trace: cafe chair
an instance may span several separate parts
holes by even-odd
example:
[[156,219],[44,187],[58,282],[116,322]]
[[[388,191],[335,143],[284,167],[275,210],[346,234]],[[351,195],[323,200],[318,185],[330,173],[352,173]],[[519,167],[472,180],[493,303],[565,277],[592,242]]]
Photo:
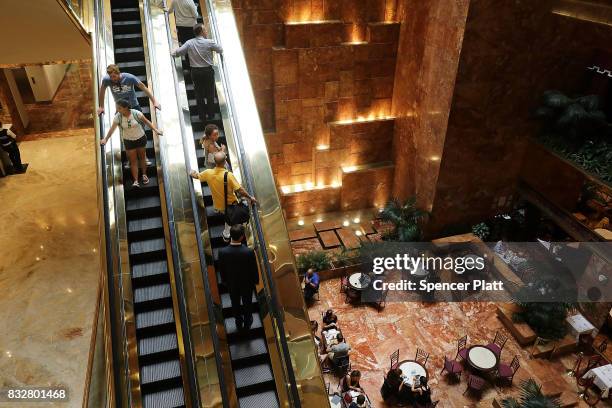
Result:
[[391,363],[390,368],[392,370],[398,367],[399,361],[399,349],[398,349],[390,355],[390,359]]
[[583,359],[583,353],[578,353],[576,360],[573,365],[571,369],[566,370],[566,375],[571,377],[575,377],[576,376],[580,373],[580,369]]
[[594,355],[596,356],[591,356],[587,361],[587,365],[577,377],[582,377],[592,369],[597,367],[601,365],[602,359],[599,355]]
[[590,353],[592,352],[594,347],[593,344],[594,340],[593,336],[589,333],[584,333],[579,335],[578,340],[578,349],[585,352]]
[[500,356],[503,348],[508,338],[505,334],[497,330],[494,340],[489,344],[486,347],[492,351],[498,356]]
[[442,371],[441,370],[440,375],[445,371],[447,371],[449,375],[453,376],[458,380],[460,381],[461,373],[463,372],[463,368],[462,364],[455,360],[451,360],[446,356],[444,356],[444,365]]
[[596,376],[592,375],[588,377],[583,377],[577,378],[577,383],[579,390],[578,392],[579,398],[583,398],[585,394],[586,394],[588,389],[592,387],[594,383],[595,377]]
[[462,360],[467,360],[468,350],[467,344],[468,336],[466,335],[457,340],[457,353],[455,357],[455,360],[457,360],[457,357],[461,357]]
[[469,374],[468,380],[467,387],[463,394],[463,395],[470,390],[480,395],[484,386],[485,382],[485,380],[480,377],[471,374],[470,376]]
[[504,363],[500,363],[497,369],[497,374],[498,378],[504,380],[508,381],[511,386],[514,376],[520,367],[519,357],[517,354],[513,359],[509,365]]
[[421,364],[421,365],[425,366],[429,357],[429,353],[419,348],[417,348],[415,359],[416,362]]
[[583,393],[582,396],[583,401],[590,407],[594,407],[600,402],[602,398],[602,394],[596,390],[592,388],[586,388]]
[[347,293],[349,287],[348,282],[348,276],[350,276],[346,273],[341,277],[340,284],[340,292],[343,293]]
[[596,347],[596,349],[600,354],[604,354],[607,348],[608,341],[606,340],[608,339],[603,339],[600,344]]
[[389,290],[388,288],[382,292],[381,296],[376,304],[379,312],[383,310],[385,308],[386,304],[386,300]]

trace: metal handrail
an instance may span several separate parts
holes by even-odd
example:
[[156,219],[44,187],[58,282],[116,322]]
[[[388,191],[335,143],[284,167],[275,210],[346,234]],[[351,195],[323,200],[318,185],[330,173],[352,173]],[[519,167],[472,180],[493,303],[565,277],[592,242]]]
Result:
[[[183,321],[182,329],[186,352],[186,355],[193,356],[192,343],[189,331],[189,321],[186,303],[183,290],[177,290],[177,294],[180,305],[179,312]],[[199,223],[195,222],[196,236],[200,258],[200,264],[206,293],[210,293],[207,268],[204,258],[203,245],[200,236],[201,232]],[[197,374],[192,359],[186,359],[189,371],[189,384],[192,388],[191,396],[194,406],[201,406],[199,393],[194,391],[198,389],[197,382]],[[166,199],[169,224],[170,242],[176,242],[177,238],[174,227],[174,214],[171,195],[168,188],[163,188]],[[172,245],[175,279],[179,288],[183,288],[183,280],[179,261],[180,257],[176,245]],[[224,397],[226,392],[224,379],[222,374],[220,353],[216,352],[215,356],[221,388]],[[147,17],[145,21],[148,32],[152,32],[150,25],[149,4],[148,0],[143,0],[143,8]],[[197,204],[194,200],[195,194],[192,183],[187,183],[190,190],[194,215],[198,220]],[[219,341],[215,330],[211,330],[215,352],[219,347]],[[183,117],[179,114],[179,122],[181,129],[181,138],[184,142],[184,136],[185,125]],[[178,82],[174,63],[172,72],[175,89],[178,96]],[[167,172],[162,171],[164,185],[169,186],[170,182]],[[166,24],[166,33],[170,38],[168,15],[164,13]],[[209,296],[205,296],[208,308],[212,312],[213,306]],[[154,112],[157,122],[161,122],[161,112]],[[209,318],[213,324],[216,323],[213,313],[209,313]],[[188,156],[184,146],[185,159],[188,164]],[[165,155],[166,151],[160,148],[160,155]],[[151,46],[148,51],[154,54],[154,50]],[[227,398],[222,398],[225,406]],[[155,73],[155,68],[152,64],[151,69]],[[163,7],[167,5],[164,0]]]
[[[277,328],[277,339],[279,343],[284,362],[283,366],[286,375],[291,397],[293,407],[301,407],[301,405],[291,358],[286,338],[281,308],[277,295],[277,291],[272,274],[264,236],[260,218],[257,210],[256,205],[252,204],[250,214],[253,221],[251,224],[254,228],[263,265],[263,269],[269,286],[268,288],[269,298],[267,299],[270,306],[270,310]],[[228,119],[232,125],[232,129],[239,151],[239,165],[245,177],[245,189],[253,193],[253,176],[247,160],[243,160],[246,156],[239,129],[235,125],[232,112],[235,111],[233,99],[226,97],[228,113]],[[210,20],[211,34],[214,39],[218,38],[218,28],[216,18],[214,12],[208,13]],[[230,84],[224,74],[225,69],[221,68],[219,74],[224,88],[231,89]],[[210,0],[206,0],[209,10],[213,10],[213,6]],[[219,58],[222,68],[225,64],[223,58]],[[229,91],[226,96],[233,95]]]

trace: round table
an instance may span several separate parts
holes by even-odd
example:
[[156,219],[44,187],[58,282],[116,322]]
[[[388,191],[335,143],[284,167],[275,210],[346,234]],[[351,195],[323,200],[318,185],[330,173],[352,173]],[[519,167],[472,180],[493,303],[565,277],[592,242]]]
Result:
[[354,273],[349,276],[348,281],[349,286],[354,290],[361,291],[365,289],[369,286],[371,282],[371,277],[366,274],[358,273]]
[[499,357],[492,351],[485,346],[479,345],[469,347],[467,355],[467,360],[470,365],[477,370],[484,372],[489,372],[497,368],[499,361]]
[[419,377],[423,376],[428,379],[428,374],[426,368],[421,364],[413,360],[404,360],[398,364],[398,368],[402,371],[402,375],[404,376],[404,383],[410,386],[412,386],[414,382],[414,377],[419,375]]

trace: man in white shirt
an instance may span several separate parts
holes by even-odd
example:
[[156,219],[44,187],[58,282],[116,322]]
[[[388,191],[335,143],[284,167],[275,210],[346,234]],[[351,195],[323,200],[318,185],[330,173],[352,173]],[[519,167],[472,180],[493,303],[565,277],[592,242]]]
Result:
[[172,0],[168,8],[168,12],[174,12],[178,39],[181,44],[183,44],[194,36],[193,28],[197,23],[198,12],[197,7],[193,0]]
[[212,119],[215,114],[214,98],[215,94],[215,88],[213,64],[213,52],[222,53],[223,51],[222,47],[213,40],[207,39],[205,29],[203,24],[200,23],[195,25],[193,29],[195,37],[187,41],[179,48],[171,53],[174,57],[188,55],[191,77],[193,81],[196,99],[200,120],[205,124],[208,118]]

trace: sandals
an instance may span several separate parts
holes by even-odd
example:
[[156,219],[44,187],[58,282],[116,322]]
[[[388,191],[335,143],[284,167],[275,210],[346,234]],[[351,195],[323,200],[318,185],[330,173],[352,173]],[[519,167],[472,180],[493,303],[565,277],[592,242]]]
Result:
[[145,185],[149,184],[150,181],[147,175],[143,175],[142,178],[143,184]]

